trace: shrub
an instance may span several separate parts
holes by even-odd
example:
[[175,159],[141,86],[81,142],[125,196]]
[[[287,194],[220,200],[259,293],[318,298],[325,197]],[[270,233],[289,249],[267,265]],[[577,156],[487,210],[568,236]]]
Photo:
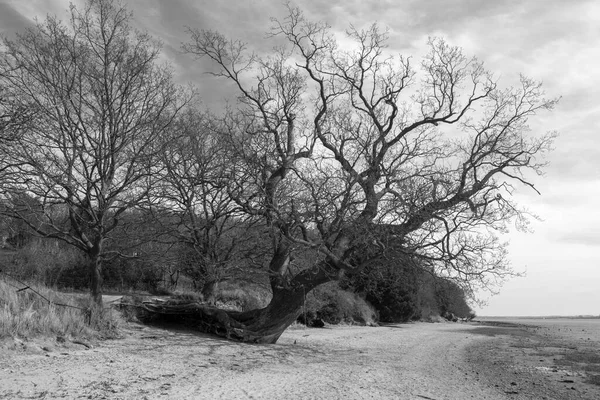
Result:
[[402,264],[394,264],[388,263],[350,275],[342,281],[342,287],[351,291],[359,293],[379,312],[379,319],[384,322],[405,322],[420,317],[419,306],[415,303],[420,271],[410,263]]
[[85,257],[81,252],[56,240],[48,239],[32,238],[21,248],[17,249],[6,263],[6,268],[9,273],[16,278],[30,282],[37,282],[45,286],[58,286],[74,288],[86,287],[88,280],[87,269],[82,267],[85,263]]
[[466,301],[466,297],[463,289],[454,282],[448,279],[438,278],[436,284],[436,297],[438,298],[440,315],[452,314],[459,318],[468,318],[472,311]]
[[[229,281],[222,282],[217,286],[216,293],[216,305],[221,308],[242,311],[246,311],[263,308],[270,302],[271,294],[269,290],[259,285],[240,281]],[[198,292],[179,292],[172,295],[173,300],[207,302],[202,294]]]
[[460,318],[467,318],[471,312],[466,300],[465,292],[453,281],[436,276],[432,270],[404,256],[387,260],[381,264],[345,277],[341,283],[343,288],[356,293],[360,293],[378,311],[381,322],[406,322],[412,320],[422,320],[426,321],[435,320],[437,316],[451,314]]
[[[326,322],[332,324],[346,323],[363,325],[376,323],[378,319],[377,313],[374,308],[358,295],[341,289],[336,282],[331,282],[315,289],[307,295],[306,302],[306,310],[300,315],[300,320],[308,325],[315,319],[321,319]],[[304,315],[306,312],[306,319],[304,322]]]
[[420,319],[420,313],[418,313],[417,307],[414,302],[412,294],[408,291],[401,288],[390,285],[377,292],[367,294],[367,300],[379,311],[380,320],[386,322],[404,322],[413,319],[417,314]]
[[[22,247],[9,252],[4,250],[1,255],[5,271],[15,278],[29,282],[36,282],[44,286],[74,289],[88,289],[90,280],[86,257],[82,252],[55,239],[30,238]],[[121,291],[134,290],[148,291],[154,294],[165,293],[163,288],[167,287],[164,281],[165,272],[161,261],[146,257],[144,258],[115,258],[104,261],[102,270],[103,286]]]
[[156,295],[169,295],[164,291],[163,274],[160,268],[150,260],[134,258],[124,259],[126,258],[116,258],[104,263],[103,268],[103,282],[105,287],[109,287],[117,289],[121,291],[132,290],[136,290],[147,291]]

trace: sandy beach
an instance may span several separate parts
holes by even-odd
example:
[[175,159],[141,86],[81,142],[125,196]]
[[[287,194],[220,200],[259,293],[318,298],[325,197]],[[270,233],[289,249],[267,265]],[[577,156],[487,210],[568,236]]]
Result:
[[[408,399],[600,399],[600,387],[586,383],[583,375],[565,375],[568,371],[558,365],[551,347],[567,345],[556,338],[537,334],[535,329],[511,326],[485,326],[475,323],[413,323],[378,327],[329,327],[322,329],[291,328],[287,330],[276,345],[253,345],[234,343],[191,331],[129,324],[123,339],[92,343],[90,349],[81,344],[47,341],[22,341],[4,342],[0,355],[0,399],[74,399],[78,398],[101,399]],[[554,353],[560,353],[562,347],[554,347]]]

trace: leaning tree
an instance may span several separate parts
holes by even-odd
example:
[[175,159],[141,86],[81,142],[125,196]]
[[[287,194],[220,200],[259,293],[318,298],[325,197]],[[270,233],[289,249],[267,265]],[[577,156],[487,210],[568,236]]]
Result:
[[[0,62],[0,85],[3,90],[2,115],[22,115],[19,133],[3,152],[3,166],[11,178],[3,184],[1,213],[24,220],[38,235],[59,239],[81,250],[88,258],[88,269],[91,279],[91,295],[96,305],[101,305],[102,262],[109,256],[107,245],[124,212],[133,207],[145,196],[158,151],[156,141],[170,125],[187,99],[173,82],[171,70],[159,65],[160,45],[147,34],[133,29],[130,25],[132,14],[113,0],[88,0],[82,9],[71,5],[69,22],[66,26],[54,16],[17,35],[15,40],[4,39]],[[40,206],[35,210],[36,220],[29,219],[31,202],[18,201],[24,196],[35,199]]]
[[[545,98],[539,83],[522,76],[517,86],[503,89],[482,63],[439,39],[429,40],[429,51],[417,66],[410,58],[390,55],[386,33],[374,25],[365,30],[351,29],[346,33],[355,45],[339,44],[327,24],[309,22],[298,9],[290,8],[286,20],[276,21],[270,35],[281,43],[283,37],[288,44],[263,57],[250,51],[245,43],[228,40],[217,32],[191,29],[191,41],[183,47],[190,54],[213,62],[212,74],[234,83],[240,93],[235,108],[221,119],[223,143],[229,147],[229,195],[243,212],[261,219],[270,229],[272,252],[268,273],[273,296],[268,307],[246,312],[223,311],[197,304],[146,305],[155,314],[174,314],[198,325],[201,329],[241,341],[274,343],[300,312],[304,294],[321,284],[374,265],[395,253],[426,264],[441,276],[462,282],[464,287],[492,286],[513,273],[506,257],[506,246],[498,237],[513,220],[522,223],[527,216],[515,203],[511,195],[518,184],[536,190],[531,179],[542,172],[545,154],[549,151],[555,134],[531,135],[527,120],[540,111],[552,109],[557,100]],[[312,265],[294,268],[294,253],[309,250],[317,254]]]

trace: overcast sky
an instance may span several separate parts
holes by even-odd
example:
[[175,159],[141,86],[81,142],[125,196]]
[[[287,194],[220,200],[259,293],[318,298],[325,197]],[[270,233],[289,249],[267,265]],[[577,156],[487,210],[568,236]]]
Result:
[[[556,129],[560,133],[545,176],[538,179],[535,185],[543,195],[524,191],[517,194],[520,203],[545,219],[533,224],[534,234],[511,233],[510,257],[514,268],[526,272],[526,276],[508,281],[497,296],[489,297],[487,306],[476,308],[478,315],[508,316],[600,314],[600,123],[600,1],[596,0],[410,0],[296,0],[309,19],[326,21],[340,33],[351,23],[359,28],[377,22],[390,28],[390,50],[409,55],[423,54],[428,36],[443,36],[450,44],[462,46],[467,54],[476,56],[507,85],[514,82],[520,72],[542,82],[549,97],[563,96],[554,112],[531,119],[530,126],[535,134]],[[283,2],[260,0],[125,0],[125,4],[133,11],[136,25],[163,41],[165,58],[171,62],[181,82],[194,82],[206,93],[219,93],[219,86],[224,84],[204,74],[205,66],[181,53],[180,45],[189,39],[185,27],[216,29],[229,36],[250,42],[257,50],[269,45],[265,38],[271,16],[283,16]],[[10,35],[31,23],[34,17],[44,18],[46,14],[66,15],[68,0],[0,0],[0,32]]]

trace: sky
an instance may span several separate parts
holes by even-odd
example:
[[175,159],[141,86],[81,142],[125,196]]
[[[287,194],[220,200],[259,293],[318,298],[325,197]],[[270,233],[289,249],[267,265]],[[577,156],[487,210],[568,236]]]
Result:
[[[516,194],[519,203],[543,219],[532,223],[533,233],[511,232],[507,237],[510,241],[510,261],[515,269],[525,273],[525,277],[510,279],[495,296],[481,295],[486,305],[473,307],[479,316],[600,315],[600,2],[596,0],[502,0],[299,0],[291,3],[300,7],[309,19],[328,22],[340,35],[351,24],[360,28],[376,22],[390,29],[389,50],[407,55],[423,55],[428,36],[444,37],[449,44],[463,47],[466,54],[476,56],[498,77],[501,85],[509,85],[515,82],[520,73],[542,82],[548,97],[562,97],[554,112],[532,117],[529,124],[534,135],[555,130],[559,132],[545,175],[536,179],[535,184],[541,194],[523,190]],[[269,50],[265,35],[270,25],[270,17],[282,17],[285,13],[284,2],[261,0],[125,0],[124,4],[134,13],[135,26],[162,40],[164,58],[172,64],[177,78],[181,83],[193,82],[205,93],[226,93],[223,84],[205,73],[207,66],[182,53],[180,45],[190,39],[185,27],[218,30],[226,36],[246,41],[259,51]],[[67,15],[69,0],[0,0],[0,32],[9,36],[31,24],[35,16],[42,19],[49,13],[60,17]]]

